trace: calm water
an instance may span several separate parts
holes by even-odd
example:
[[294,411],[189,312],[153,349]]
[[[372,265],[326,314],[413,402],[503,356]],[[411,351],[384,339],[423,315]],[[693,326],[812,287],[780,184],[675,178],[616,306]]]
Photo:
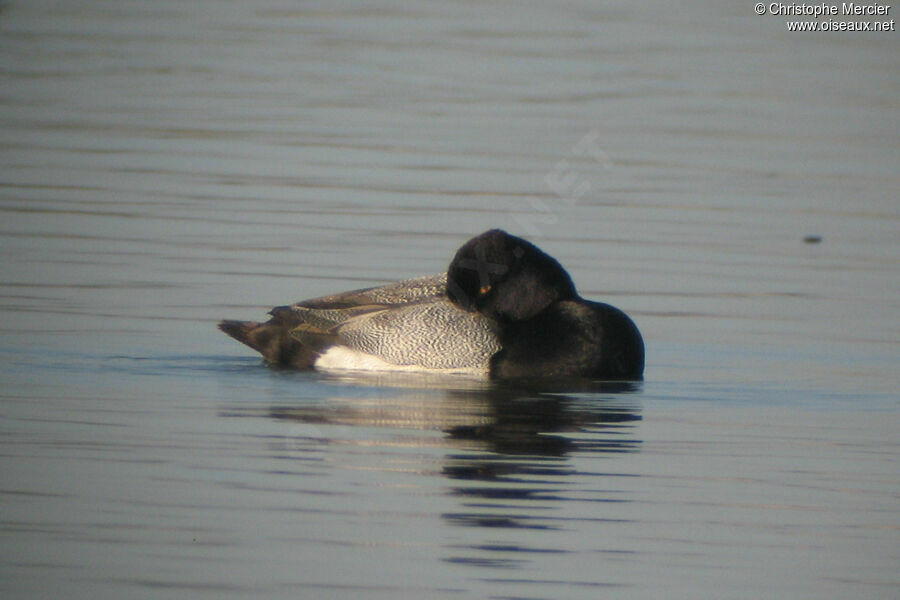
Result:
[[[896,33],[787,33],[783,18],[706,0],[677,10],[666,3],[407,3],[11,0],[0,5],[0,591],[3,598],[64,597],[519,598],[892,598],[900,595],[900,419],[898,413],[900,342],[900,52]],[[213,327],[218,318],[259,318],[275,304],[442,270],[463,240],[494,225],[531,238],[568,267],[583,296],[615,303],[635,317],[649,348],[644,384],[540,393],[462,379],[361,378],[272,371]]]

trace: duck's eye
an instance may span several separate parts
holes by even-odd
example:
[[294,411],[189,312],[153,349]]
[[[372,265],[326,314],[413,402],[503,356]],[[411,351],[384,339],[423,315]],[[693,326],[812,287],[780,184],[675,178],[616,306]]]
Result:
[[481,287],[478,294],[482,295],[487,294],[491,289],[491,285],[486,285],[482,287]]

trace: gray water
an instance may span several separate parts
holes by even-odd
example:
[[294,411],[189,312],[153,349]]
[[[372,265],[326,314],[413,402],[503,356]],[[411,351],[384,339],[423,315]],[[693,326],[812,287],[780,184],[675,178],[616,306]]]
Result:
[[[900,49],[896,33],[789,33],[783,16],[755,16],[751,4],[704,1],[676,9],[668,3],[380,2],[10,0],[0,6],[0,596],[90,598],[895,598],[900,592],[898,365],[900,361]],[[648,344],[645,383],[552,393],[520,390],[460,378],[364,377],[274,371],[214,328],[218,318],[260,318],[276,304],[443,270],[459,244],[491,226],[526,236],[563,262],[584,297],[611,302],[634,316]]]

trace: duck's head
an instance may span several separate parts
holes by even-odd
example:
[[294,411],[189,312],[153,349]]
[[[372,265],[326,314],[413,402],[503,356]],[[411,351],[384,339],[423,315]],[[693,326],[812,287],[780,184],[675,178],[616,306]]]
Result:
[[499,321],[523,321],[531,318],[555,302],[576,297],[575,287],[569,275],[557,261],[529,242],[498,229],[493,229],[471,239],[459,249],[448,268],[447,294],[451,302],[466,310],[475,311]]

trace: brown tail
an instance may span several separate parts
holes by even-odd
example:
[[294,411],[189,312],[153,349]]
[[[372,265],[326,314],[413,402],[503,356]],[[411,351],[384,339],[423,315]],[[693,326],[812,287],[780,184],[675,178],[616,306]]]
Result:
[[279,319],[274,318],[265,323],[247,321],[223,320],[218,324],[218,328],[226,334],[260,353],[266,361],[273,365],[305,369],[311,368],[316,356],[314,352],[302,345],[288,334],[292,327]]
[[256,322],[231,320],[223,320],[218,323],[218,328],[223,332],[234,339],[260,352],[263,352],[258,345],[251,339],[251,333],[254,329],[259,327],[260,324]]

